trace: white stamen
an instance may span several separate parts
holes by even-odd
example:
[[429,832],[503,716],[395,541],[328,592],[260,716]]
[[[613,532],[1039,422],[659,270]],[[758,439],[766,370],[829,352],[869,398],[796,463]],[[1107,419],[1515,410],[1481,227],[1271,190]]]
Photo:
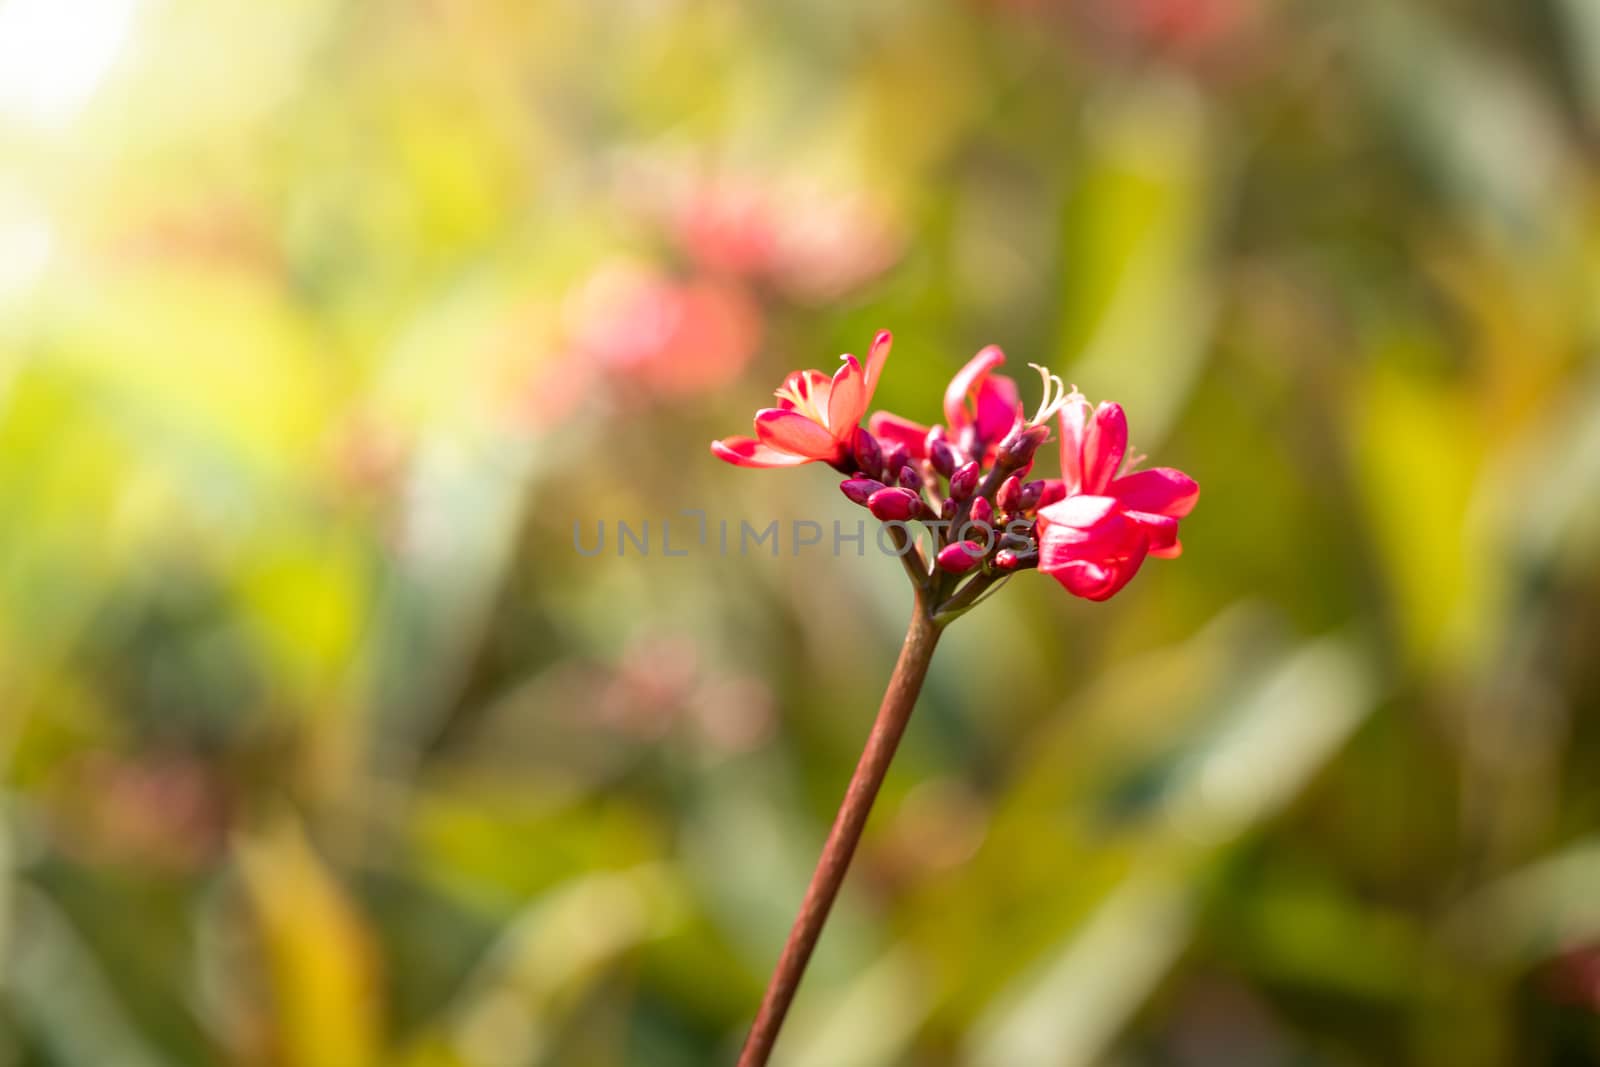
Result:
[[1067,403],[1071,396],[1076,394],[1076,386],[1069,392],[1060,377],[1041,365],[1031,363],[1028,365],[1039,372],[1042,381],[1043,391],[1038,411],[1030,421],[1030,425],[1040,425],[1052,417]]

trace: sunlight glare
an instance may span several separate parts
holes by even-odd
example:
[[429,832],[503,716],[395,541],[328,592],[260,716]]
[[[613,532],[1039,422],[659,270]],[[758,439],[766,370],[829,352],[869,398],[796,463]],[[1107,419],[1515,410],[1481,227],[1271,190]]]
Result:
[[126,43],[138,0],[0,0],[0,113],[42,126],[60,126],[72,120],[88,102]]

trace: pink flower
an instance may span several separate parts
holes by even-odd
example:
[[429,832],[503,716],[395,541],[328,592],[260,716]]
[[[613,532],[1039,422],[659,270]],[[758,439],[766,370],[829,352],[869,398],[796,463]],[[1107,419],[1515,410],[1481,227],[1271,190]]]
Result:
[[[1022,418],[1018,388],[1011,378],[991,372],[1006,359],[998,346],[990,345],[979,351],[950,381],[944,397],[944,411],[949,434],[965,454],[990,459],[994,448]],[[913,458],[923,459],[927,453],[926,439],[930,428],[888,412],[877,412],[869,423],[872,434],[892,444],[904,444]]]
[[740,374],[757,347],[761,332],[761,315],[751,300],[736,288],[710,280],[678,281],[650,267],[616,262],[600,269],[570,297],[565,308],[571,346],[585,364],[668,398],[696,396],[729,383]]
[[1192,511],[1200,489],[1191,477],[1173,468],[1158,468],[1117,476],[1127,452],[1127,426],[1121,405],[1107,402],[1092,410],[1084,398],[1074,392],[1060,412],[1063,477],[1060,490],[1066,497],[1039,509],[1038,529],[1040,552],[1039,569],[1057,579],[1071,594],[1097,601],[1108,599],[1131,581],[1148,555],[1171,559],[1181,554],[1177,521]]
[[711,450],[715,456],[735,465],[761,468],[794,466],[817,461],[827,462],[849,475],[854,469],[855,441],[860,421],[871,401],[882,367],[890,352],[892,335],[882,330],[875,337],[864,367],[853,355],[844,355],[844,365],[830,378],[819,370],[792,371],[777,391],[778,407],[761,409],[754,418],[755,438],[733,436],[712,443]]

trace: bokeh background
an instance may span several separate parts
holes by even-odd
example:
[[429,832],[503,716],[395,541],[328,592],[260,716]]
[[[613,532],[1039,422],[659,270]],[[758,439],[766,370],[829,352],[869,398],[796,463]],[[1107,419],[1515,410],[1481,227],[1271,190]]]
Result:
[[[1267,0],[893,0],[889,2],[0,0],[0,1065],[50,1067],[665,1067],[729,1063],[781,943],[901,639],[910,596],[895,562],[854,547],[718,553],[717,523],[857,520],[826,468],[742,472],[711,459],[710,438],[743,431],[781,376],[897,332],[877,405],[931,421],[948,375],[988,342],[1128,408],[1136,447],[1203,484],[1180,562],[1155,561],[1113,602],[1090,605],[1029,574],[951,629],[783,1043],[781,1063],[814,1067],[1112,1065],[1500,1065],[1600,1063],[1600,114],[1600,7],[1585,0],[1296,3]],[[650,526],[648,556],[614,541],[617,521]]]

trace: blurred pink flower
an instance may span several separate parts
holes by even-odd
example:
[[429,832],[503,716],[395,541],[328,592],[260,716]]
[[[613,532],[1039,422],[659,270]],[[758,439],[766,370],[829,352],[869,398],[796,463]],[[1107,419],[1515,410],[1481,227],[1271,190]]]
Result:
[[758,410],[754,420],[756,438],[734,436],[712,442],[711,449],[715,456],[738,466],[765,468],[794,466],[817,461],[827,462],[847,474],[857,468],[855,456],[859,423],[871,401],[882,368],[891,350],[892,335],[882,330],[875,337],[864,367],[853,355],[844,355],[844,365],[830,378],[820,370],[791,371],[777,391],[778,407]]
[[55,811],[55,826],[64,847],[91,861],[180,872],[192,871],[214,861],[224,845],[231,813],[224,782],[214,769],[195,756],[176,752],[122,753],[107,750],[89,753],[63,766]]
[[573,295],[565,308],[572,351],[596,372],[609,374],[670,398],[694,396],[727,384],[739,375],[759,345],[762,321],[754,303],[738,289],[719,282],[703,280],[678,281],[642,265],[616,263],[601,269]]
[[1192,510],[1200,489],[1192,478],[1172,468],[1158,468],[1117,476],[1127,452],[1127,423],[1121,405],[1107,402],[1094,409],[1075,391],[1060,411],[1063,499],[1039,509],[1039,569],[1055,578],[1072,594],[1096,601],[1108,599],[1130,582],[1148,555],[1171,559],[1181,554],[1177,521]]
[[904,243],[882,207],[861,193],[831,189],[813,183],[717,171],[684,161],[657,158],[638,161],[623,171],[624,197],[661,222],[693,262],[709,272],[769,283],[794,300],[817,303],[833,300],[856,290],[887,270],[899,256]]
[[1125,32],[1158,47],[1177,52],[1197,52],[1222,43],[1238,35],[1253,14],[1250,0],[1119,0],[1106,6]]

